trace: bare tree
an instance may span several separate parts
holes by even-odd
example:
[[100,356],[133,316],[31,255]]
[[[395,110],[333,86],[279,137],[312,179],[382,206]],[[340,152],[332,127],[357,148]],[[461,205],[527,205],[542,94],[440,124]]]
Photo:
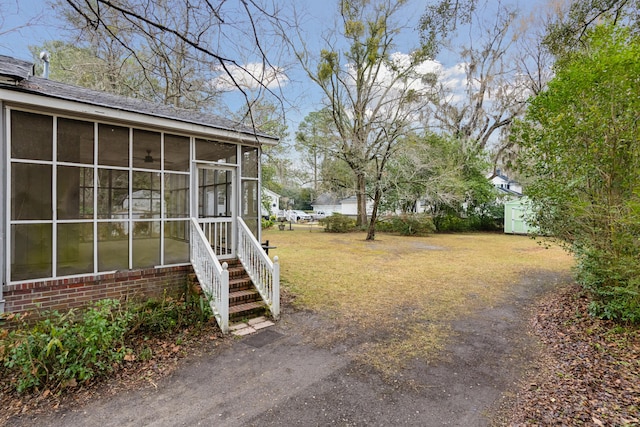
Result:
[[516,28],[518,11],[508,6],[500,5],[492,22],[486,22],[475,10],[468,26],[469,34],[469,43],[460,50],[460,66],[463,70],[465,86],[463,91],[448,81],[444,75],[440,77],[438,94],[432,101],[432,117],[437,127],[463,140],[468,150],[477,151],[493,150],[495,164],[508,145],[508,131],[513,120],[524,112],[531,85],[529,80],[535,76],[524,76],[516,60],[516,41],[520,36],[520,29]]
[[[236,59],[242,56],[235,49],[250,49],[262,65],[261,70],[276,69],[262,45],[262,38],[259,31],[261,19],[278,20],[276,9],[268,10],[255,0],[246,0],[234,3],[223,0],[61,0],[68,5],[72,14],[82,20],[82,30],[106,38],[126,51],[126,58],[139,64],[150,87],[161,82],[161,93],[157,93],[167,102],[175,105],[190,106],[200,101],[203,92],[212,92],[213,88],[204,83],[214,77],[203,72],[207,70],[225,75],[243,95],[248,104],[255,99],[238,80],[237,69],[252,79],[259,88],[278,99],[278,94],[263,82],[261,74],[247,68]],[[193,77],[202,72],[204,79],[198,80]],[[202,69],[198,69],[198,64],[202,64]]]
[[[298,32],[298,40],[287,39],[294,48],[296,56],[307,75],[324,94],[324,100],[337,134],[331,150],[350,167],[355,177],[358,212],[357,224],[362,227],[368,226],[367,240],[375,239],[375,223],[382,192],[381,182],[387,162],[394,153],[401,137],[419,126],[418,116],[425,103],[425,92],[429,88],[422,83],[427,72],[419,68],[427,59],[424,50],[418,49],[408,54],[394,53],[396,36],[404,29],[395,19],[407,2],[401,1],[382,0],[372,2],[363,0],[351,1],[343,0],[339,4],[340,27],[324,39],[325,48],[317,55],[307,49],[302,35]],[[373,203],[370,223],[367,217],[367,186],[371,188]]]

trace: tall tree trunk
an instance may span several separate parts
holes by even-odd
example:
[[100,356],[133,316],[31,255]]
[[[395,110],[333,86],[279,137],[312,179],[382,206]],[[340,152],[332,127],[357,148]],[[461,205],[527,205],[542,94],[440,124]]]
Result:
[[366,227],[368,223],[367,219],[366,204],[366,183],[365,176],[364,172],[358,171],[356,173],[356,178],[357,186],[356,190],[357,208],[357,213],[356,226],[362,229]]
[[366,240],[371,241],[375,240],[375,230],[379,203],[381,199],[382,192],[380,188],[376,188],[373,204],[372,214],[369,225]]

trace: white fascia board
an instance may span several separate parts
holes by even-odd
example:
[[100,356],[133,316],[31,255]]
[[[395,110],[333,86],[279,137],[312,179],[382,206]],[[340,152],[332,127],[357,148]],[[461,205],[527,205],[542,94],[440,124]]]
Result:
[[6,218],[7,200],[7,193],[6,189],[7,183],[7,172],[6,165],[8,161],[6,151],[6,142],[5,138],[7,134],[6,125],[6,116],[3,102],[0,98],[0,314],[5,312],[5,301],[3,295],[4,284],[9,282],[6,276],[6,264],[8,256],[5,245],[6,244],[7,224]]
[[47,96],[11,90],[4,90],[0,89],[0,100],[17,104],[22,107],[38,110],[51,110],[89,117],[93,119],[139,125],[145,127],[154,127],[164,131],[170,131],[208,138],[213,138],[225,141],[253,145],[277,145],[278,140],[260,136],[247,134],[241,132],[186,122],[178,118],[172,119],[89,104],[70,100],[66,100]]

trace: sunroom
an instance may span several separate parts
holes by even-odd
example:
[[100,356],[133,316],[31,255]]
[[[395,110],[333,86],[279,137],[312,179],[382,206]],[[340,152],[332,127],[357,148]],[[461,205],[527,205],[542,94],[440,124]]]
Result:
[[[277,139],[217,116],[176,109],[63,84],[34,76],[32,64],[0,55],[0,143],[2,203],[0,230],[2,287],[0,291],[0,311],[12,312],[38,308],[57,308],[79,306],[91,299],[125,296],[133,292],[155,293],[181,287],[192,267],[212,300],[225,298],[215,293],[223,284],[225,259],[240,259],[251,275],[264,276],[263,268],[273,270],[273,265],[260,248],[260,155],[263,144],[277,144]],[[255,267],[251,259],[260,259],[267,266]],[[197,246],[201,237],[206,242],[205,249]],[[268,287],[274,286],[270,277]]]

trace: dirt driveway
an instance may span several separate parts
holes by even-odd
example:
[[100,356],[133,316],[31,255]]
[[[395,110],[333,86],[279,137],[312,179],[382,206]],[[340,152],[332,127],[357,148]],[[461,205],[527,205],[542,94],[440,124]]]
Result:
[[413,363],[393,379],[383,378],[375,371],[354,361],[353,357],[362,343],[357,340],[345,341],[322,347],[315,344],[317,336],[333,329],[331,321],[309,312],[284,310],[283,318],[276,326],[240,339],[229,339],[229,345],[212,348],[200,355],[187,358],[175,372],[152,388],[123,392],[116,396],[96,400],[86,405],[48,415],[28,416],[10,420],[8,425],[23,426],[207,426],[318,426],[331,425],[348,426],[397,425],[438,426],[442,425],[465,426],[501,425],[499,409],[506,406],[528,364],[537,354],[536,342],[528,333],[529,306],[534,299],[569,279],[552,273],[538,271],[530,274],[514,287],[512,297],[503,305],[483,309],[451,324],[454,338],[437,363]]

